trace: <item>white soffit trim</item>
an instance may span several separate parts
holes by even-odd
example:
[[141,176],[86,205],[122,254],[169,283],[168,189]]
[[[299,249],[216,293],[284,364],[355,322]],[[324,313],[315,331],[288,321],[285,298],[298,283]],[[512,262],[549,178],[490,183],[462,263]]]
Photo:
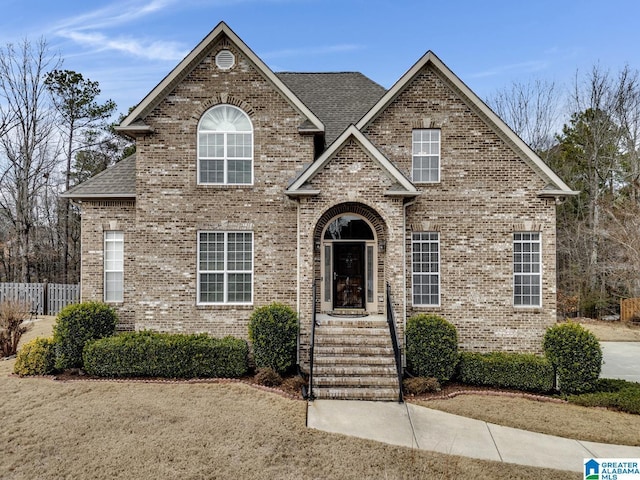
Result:
[[576,195],[580,192],[572,191],[553,170],[549,168],[546,164],[507,124],[499,117],[430,50],[412,66],[362,118],[357,122],[356,126],[360,131],[367,127],[388,105],[392,103],[395,99],[425,66],[430,63],[456,88],[464,95],[487,120],[495,125],[503,136],[525,155],[531,165],[543,178],[556,186],[563,195]]
[[293,194],[300,194],[302,186],[311,179],[329,162],[336,152],[342,148],[352,136],[373,159],[379,163],[391,176],[395,180],[406,189],[407,195],[417,195],[420,193],[412,183],[353,125],[350,125],[330,147],[305,171],[296,179],[286,191],[286,193]]
[[137,120],[144,117],[168,94],[170,90],[184,78],[197,64],[222,34],[226,35],[231,42],[264,74],[301,114],[314,124],[319,131],[324,131],[324,125],[320,120],[273,72],[228,26],[225,22],[220,22],[151,92],[150,92],[120,124],[120,129],[128,127]]

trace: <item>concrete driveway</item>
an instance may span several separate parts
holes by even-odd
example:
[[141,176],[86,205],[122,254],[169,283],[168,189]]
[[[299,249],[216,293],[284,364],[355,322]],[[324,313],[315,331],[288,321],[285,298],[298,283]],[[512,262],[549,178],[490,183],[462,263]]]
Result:
[[640,382],[640,342],[600,342],[603,353],[603,363],[600,378],[614,378],[628,380],[626,381]]

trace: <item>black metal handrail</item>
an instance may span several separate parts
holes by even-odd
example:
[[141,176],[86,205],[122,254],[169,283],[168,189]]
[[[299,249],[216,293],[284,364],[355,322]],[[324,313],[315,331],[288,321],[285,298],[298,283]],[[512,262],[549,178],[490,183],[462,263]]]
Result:
[[389,326],[396,363],[399,389],[398,403],[403,403],[403,387],[402,383],[403,375],[402,361],[397,332],[396,322],[391,294],[391,289],[388,282],[386,286],[387,314],[387,321]]
[[310,347],[309,354],[309,383],[308,387],[307,400],[312,401],[316,398],[313,393],[313,380],[314,358],[315,336],[315,332],[317,324],[316,315],[316,281],[314,279],[312,289],[312,312],[311,321],[312,319]]

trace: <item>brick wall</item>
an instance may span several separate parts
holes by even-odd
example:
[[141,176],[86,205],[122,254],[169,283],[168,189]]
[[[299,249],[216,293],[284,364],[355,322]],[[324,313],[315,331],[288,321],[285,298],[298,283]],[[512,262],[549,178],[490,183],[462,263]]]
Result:
[[[540,352],[543,332],[556,319],[555,205],[553,201],[538,198],[536,194],[546,186],[524,162],[487,124],[435,70],[428,66],[411,82],[400,96],[368,126],[365,132],[368,138],[411,179],[412,128],[441,128],[441,182],[436,184],[416,184],[422,193],[407,211],[406,249],[411,250],[410,240],[412,231],[439,231],[441,254],[441,306],[437,308],[412,307],[410,257],[407,262],[407,294],[408,316],[420,312],[433,312],[442,315],[458,327],[462,349],[478,351],[509,350]],[[542,235],[543,265],[543,307],[539,309],[513,308],[512,233],[523,230],[540,230]]]
[[135,219],[135,203],[130,200],[102,200],[98,201],[86,201],[81,204],[82,217],[81,240],[81,254],[82,258],[81,279],[81,301],[97,300],[102,301],[104,297],[104,231],[115,230],[123,231],[124,239],[124,284],[123,303],[112,304],[117,310],[119,321],[118,328],[122,330],[133,330],[135,325],[135,275],[136,267],[134,251],[137,246]]
[[[156,132],[137,141],[136,211],[139,235],[136,251],[136,327],[166,331],[207,332],[217,336],[230,335],[246,338],[248,319],[254,307],[278,301],[296,308],[296,252],[297,206],[283,194],[286,186],[313,157],[313,136],[301,136],[298,129],[304,119],[242,54],[223,40],[145,120]],[[254,233],[254,306],[196,306],[197,272],[197,234],[199,230],[246,230]],[[202,114],[215,105],[224,103],[238,106],[250,117],[254,130],[254,186],[197,185],[197,126]],[[227,72],[215,67],[214,56],[223,47],[232,50],[238,60],[236,66]]]

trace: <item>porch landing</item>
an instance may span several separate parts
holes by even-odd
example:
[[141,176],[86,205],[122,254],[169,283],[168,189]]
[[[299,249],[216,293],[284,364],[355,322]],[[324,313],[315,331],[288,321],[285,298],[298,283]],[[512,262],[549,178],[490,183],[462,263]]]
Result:
[[388,326],[385,315],[340,315],[318,314],[315,338],[313,394],[319,399],[367,400],[398,401],[399,389],[394,353]]

